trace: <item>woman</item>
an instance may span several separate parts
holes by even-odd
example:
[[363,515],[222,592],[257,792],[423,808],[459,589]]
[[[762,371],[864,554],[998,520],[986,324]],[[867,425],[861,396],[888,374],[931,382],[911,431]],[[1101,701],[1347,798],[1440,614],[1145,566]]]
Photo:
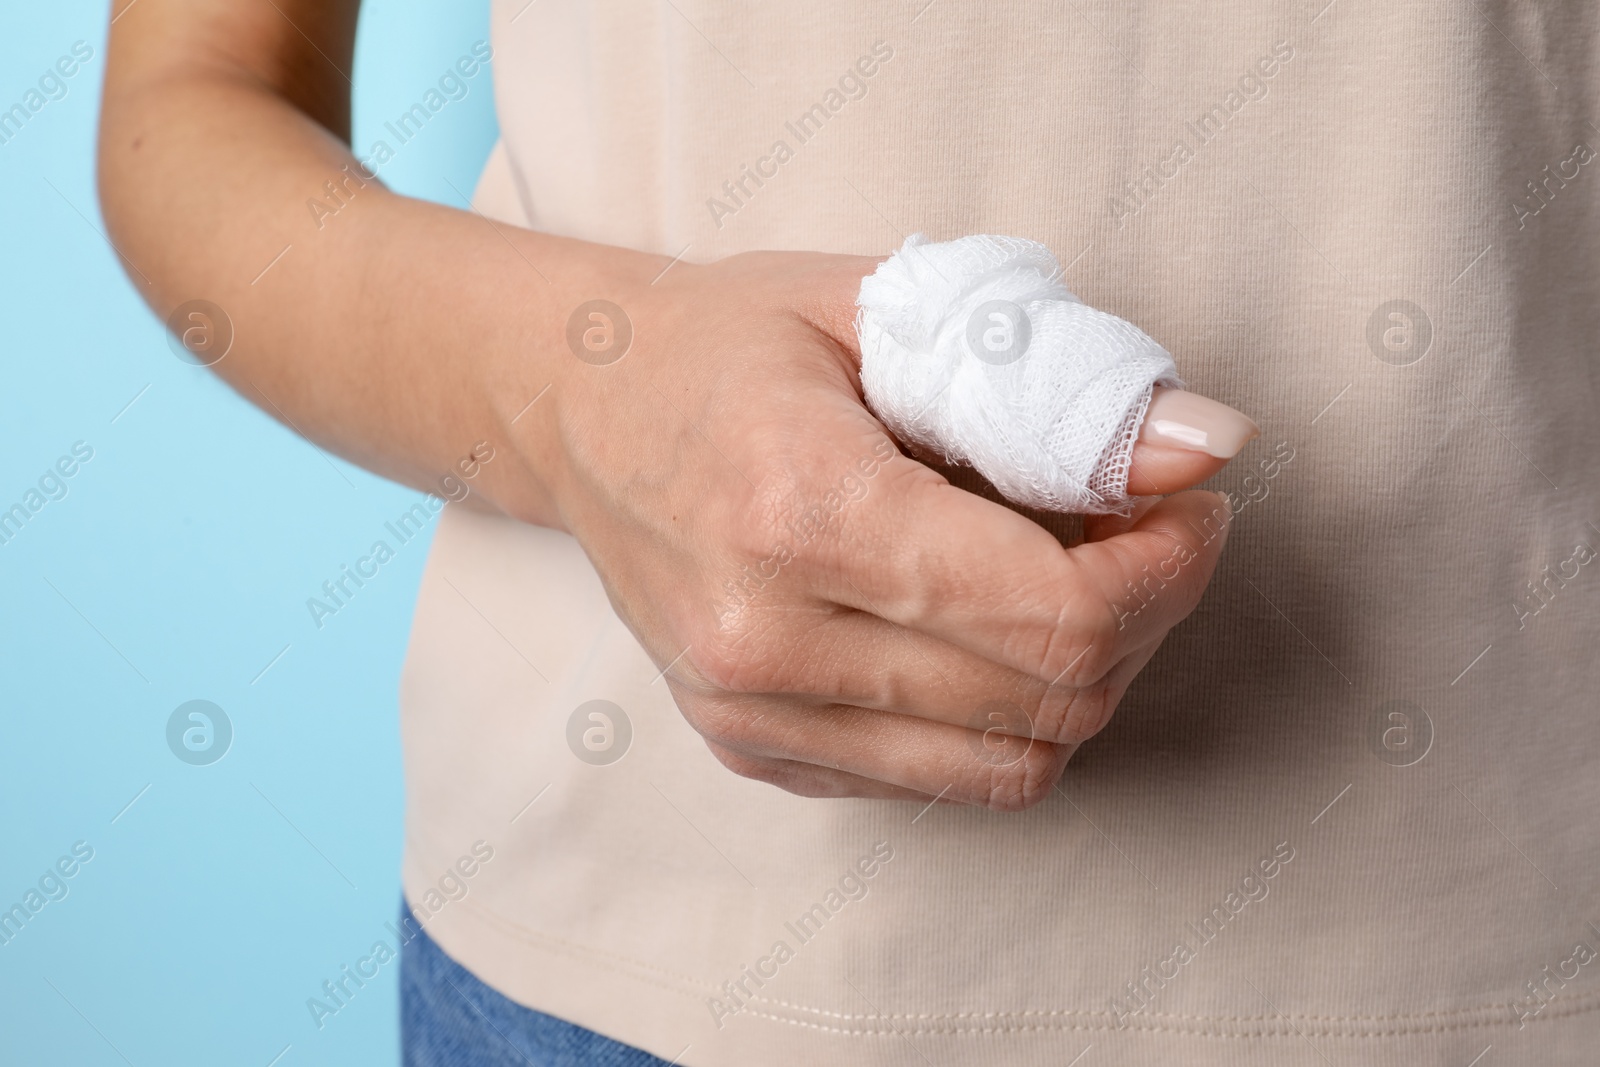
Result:
[[[726,3],[497,3],[491,65],[503,134],[469,210],[409,201],[381,188],[382,150],[346,144],[355,0],[142,0],[113,29],[101,150],[104,213],[154,309],[178,325],[226,314],[234,339],[216,372],[314,441],[400,481],[464,499],[442,517],[419,603],[402,694],[408,780],[404,1021],[408,1062],[1226,1064],[1581,1062],[1598,1041],[1594,806],[1595,558],[1593,177],[1596,12],[1586,5],[1255,5],[834,3],[748,12]],[[1137,322],[1172,351],[1193,386],[1257,416],[1260,440],[1221,405],[1195,404],[1193,432],[1230,435],[1242,452],[1212,493],[1176,492],[1217,474],[1226,457],[1145,442],[1130,484],[1161,501],[1086,525],[1080,545],[901,454],[860,401],[853,320],[859,280],[909,232],[1024,234],[1054,248],[1083,299]]]

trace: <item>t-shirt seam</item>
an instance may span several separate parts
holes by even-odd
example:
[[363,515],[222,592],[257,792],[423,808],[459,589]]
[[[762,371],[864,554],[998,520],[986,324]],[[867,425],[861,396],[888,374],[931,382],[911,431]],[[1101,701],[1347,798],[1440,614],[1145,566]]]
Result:
[[[1368,1039],[1421,1036],[1510,1025],[1506,1018],[1485,1017],[1460,1023],[1372,1030],[1356,1030],[1294,1025],[1294,1021],[1305,1016],[1278,1015],[1284,1025],[1275,1029],[1261,1028],[1209,1029],[1142,1020],[1119,1026],[1115,1022],[991,1027],[915,1027],[890,1025],[882,1028],[841,1027],[759,1011],[747,1007],[744,1011],[757,1017],[817,1031],[847,1036],[974,1036],[1053,1032],[1075,1032],[1098,1033],[1133,1031],[1225,1040],[1276,1038]],[[1531,1019],[1530,1024],[1594,1012],[1600,1002],[1560,1011],[1547,1011]],[[878,1016],[886,1020],[894,1016]]]
[[[844,1013],[756,995],[749,996],[743,1014],[831,1034],[868,1037],[901,1033],[931,1036],[1001,1035],[1035,1032],[1109,1032],[1130,1030],[1219,1039],[1298,1036],[1333,1038],[1379,1038],[1432,1034],[1509,1025],[1509,1004],[1502,1002],[1445,1011],[1368,1015],[1282,1014],[1255,1016],[1231,1016],[1144,1012],[1124,1015],[1119,1023],[1114,1012],[1079,1009],[976,1011],[945,1013]],[[462,910],[478,914],[511,935],[532,944],[557,947],[624,977],[646,982],[679,995],[693,998],[722,992],[711,984],[631,957],[574,943],[527,928],[489,908],[463,900]],[[1526,1021],[1533,1024],[1600,1010],[1600,993],[1559,1007],[1553,1006]],[[1398,1026],[1387,1029],[1356,1030],[1325,1025],[1341,1023],[1402,1023],[1476,1015],[1480,1018],[1428,1026]],[[1058,1022],[992,1026],[917,1026],[918,1022],[1025,1019],[1050,1019]],[[766,1005],[838,1021],[884,1022],[885,1026],[836,1025],[759,1010],[755,1005]],[[1203,1024],[1263,1023],[1280,1020],[1280,1027],[1245,1026],[1228,1029]]]

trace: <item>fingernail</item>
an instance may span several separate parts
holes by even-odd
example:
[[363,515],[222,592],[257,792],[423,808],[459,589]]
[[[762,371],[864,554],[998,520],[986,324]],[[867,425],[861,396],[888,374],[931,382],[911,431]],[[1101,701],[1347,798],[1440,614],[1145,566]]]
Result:
[[1260,428],[1243,413],[1202,395],[1183,390],[1159,387],[1154,390],[1140,433],[1140,438],[1150,443],[1202,452],[1220,458],[1230,458],[1236,455],[1246,443],[1260,435]]

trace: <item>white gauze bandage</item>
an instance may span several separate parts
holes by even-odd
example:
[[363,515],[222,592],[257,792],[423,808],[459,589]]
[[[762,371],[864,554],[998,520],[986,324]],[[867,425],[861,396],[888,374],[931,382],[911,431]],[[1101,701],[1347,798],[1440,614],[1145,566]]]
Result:
[[1132,504],[1126,490],[1130,457],[1154,384],[1182,387],[1171,354],[1133,324],[1084,304],[1060,282],[1060,263],[1046,246],[1028,239],[980,235],[934,244],[918,233],[862,282],[857,300],[862,382],[868,406],[900,439],[976,469],[1009,500],[1036,508],[1075,513],[1125,513]]

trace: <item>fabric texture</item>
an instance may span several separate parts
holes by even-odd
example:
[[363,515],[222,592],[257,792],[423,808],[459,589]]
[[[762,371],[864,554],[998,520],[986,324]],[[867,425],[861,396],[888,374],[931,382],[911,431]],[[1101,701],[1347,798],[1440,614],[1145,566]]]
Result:
[[[401,948],[401,1013],[402,1061],[405,1067],[665,1067],[668,1061],[515,1003],[488,986],[454,960],[420,928]],[[419,927],[408,904],[402,903],[400,929],[410,930]]]
[[[1600,690],[1600,428],[1595,345],[1600,337],[1600,175],[1586,150],[1600,142],[1600,6],[1455,0],[1175,4],[1124,0],[748,4],[504,0],[494,6],[494,79],[503,134],[474,198],[491,219],[702,261],[757,248],[889,254],[909,235],[1022,234],[1052,249],[1081,300],[1137,324],[1173,352],[1189,387],[1250,414],[1264,430],[1210,485],[1234,500],[1230,539],[1205,598],[1136,678],[1108,727],[1074,754],[1057,796],[1017,816],[906,803],[806,800],[729,774],[685,722],[572,537],[451,507],[442,516],[422,584],[400,695],[407,787],[406,895],[446,951],[506,997],[669,1059],[694,1067],[1008,1064],[1023,1067],[1341,1067],[1591,1064],[1600,1041],[1600,966],[1577,947],[1600,948],[1600,736],[1593,695]],[[608,700],[632,725],[622,756],[602,765],[567,743],[572,716],[590,700]],[[445,902],[437,882],[479,837],[495,848],[464,899]],[[860,889],[843,881],[882,842],[894,853]]]
[[1126,489],[1132,451],[1154,384],[1182,386],[1170,353],[1132,324],[1083,304],[1060,281],[1061,265],[1045,245],[1023,238],[975,235],[935,244],[917,233],[862,282],[857,306],[861,380],[868,406],[901,441],[924,447],[950,462],[971,465],[1008,500],[1028,507],[1080,514],[1127,513],[1133,504]]

